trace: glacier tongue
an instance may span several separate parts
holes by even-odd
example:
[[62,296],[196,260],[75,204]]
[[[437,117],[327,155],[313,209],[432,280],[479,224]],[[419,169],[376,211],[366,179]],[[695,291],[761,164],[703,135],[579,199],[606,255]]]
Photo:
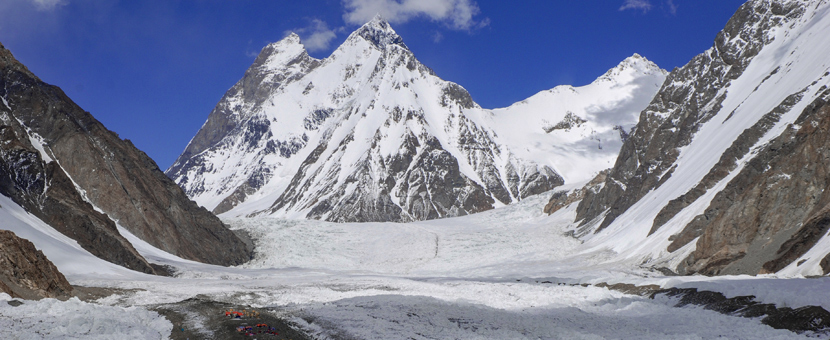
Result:
[[[481,108],[462,86],[439,79],[433,71],[419,62],[388,23],[378,17],[357,30],[325,60],[310,58],[295,34],[266,47],[242,79],[228,91],[181,156],[167,172],[195,201],[211,210],[231,216],[270,215],[293,218],[309,218],[343,222],[424,220],[469,214],[509,204],[573,180],[580,180],[610,166],[621,144],[621,140],[636,122],[636,117],[665,78],[665,72],[640,56],[631,57],[590,85],[579,88],[557,88],[505,109],[489,110]],[[545,126],[560,123],[570,114],[574,125],[548,131]]]

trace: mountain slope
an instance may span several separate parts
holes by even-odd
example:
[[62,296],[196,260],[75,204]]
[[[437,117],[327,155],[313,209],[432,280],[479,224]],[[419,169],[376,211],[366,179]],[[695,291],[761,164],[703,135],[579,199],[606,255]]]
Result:
[[64,276],[49,259],[30,242],[19,237],[15,233],[5,230],[0,230],[0,291],[15,297],[32,298],[68,298],[73,289]]
[[[225,95],[197,135],[167,172],[195,201],[215,212],[236,216],[264,214],[335,221],[403,221],[431,219],[468,214],[511,203],[561,185],[564,181],[550,157],[537,159],[538,153],[522,151],[518,148],[537,150],[538,145],[509,145],[510,136],[524,135],[526,130],[537,139],[533,143],[556,143],[567,149],[568,145],[539,127],[541,117],[563,120],[567,111],[521,117],[516,107],[493,111],[481,108],[461,86],[438,78],[431,69],[421,64],[390,26],[378,17],[353,33],[330,57],[320,60],[309,57],[295,34],[265,48],[242,80]],[[641,97],[653,95],[664,78],[663,72],[643,58],[632,58],[633,70],[643,70],[634,78],[652,85],[622,87],[613,98],[626,103],[633,89],[640,89],[636,97],[645,104]],[[499,122],[512,119],[513,123],[498,129]],[[633,125],[633,119],[625,118],[623,124]],[[611,166],[607,163],[588,172]],[[515,123],[527,118],[527,124]]]
[[222,265],[239,264],[250,258],[250,250],[216,218],[190,201],[178,187],[164,175],[147,155],[137,149],[127,140],[122,140],[70,100],[59,88],[44,83],[16,60],[8,50],[0,46],[0,131],[2,138],[0,145],[0,193],[9,197],[25,209],[62,233],[78,241],[84,249],[108,261],[144,272],[153,272],[152,268],[117,230],[116,222],[134,234],[161,249],[189,259]]
[[[581,225],[576,232],[597,249],[610,248],[625,257],[648,266],[666,266],[683,273],[723,274],[777,272],[788,266],[790,272],[822,274],[821,261],[830,249],[813,247],[826,234],[824,184],[828,174],[825,169],[823,129],[830,78],[830,66],[825,57],[830,50],[830,8],[827,1],[753,0],[743,5],[718,35],[712,48],[670,74],[664,86],[642,114],[634,132],[624,145],[614,167],[599,193],[589,193],[579,206],[577,218]],[[817,255],[801,258],[809,249],[815,249]]]

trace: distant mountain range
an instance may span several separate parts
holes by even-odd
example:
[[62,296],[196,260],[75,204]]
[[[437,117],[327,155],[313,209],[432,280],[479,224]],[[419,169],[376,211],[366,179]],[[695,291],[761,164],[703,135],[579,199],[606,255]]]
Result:
[[440,79],[431,69],[421,64],[387,22],[377,17],[350,35],[330,57],[320,60],[310,57],[295,34],[265,47],[242,79],[227,92],[178,160],[166,172],[194,201],[218,214],[233,216],[274,216],[346,222],[385,221],[403,222],[465,215],[516,202],[528,196],[551,190],[565,182],[586,180],[612,164],[624,140],[637,121],[637,116],[661,86],[667,73],[638,54],[627,59],[591,84],[580,88],[561,86],[539,94],[505,109],[482,109],[462,86]]

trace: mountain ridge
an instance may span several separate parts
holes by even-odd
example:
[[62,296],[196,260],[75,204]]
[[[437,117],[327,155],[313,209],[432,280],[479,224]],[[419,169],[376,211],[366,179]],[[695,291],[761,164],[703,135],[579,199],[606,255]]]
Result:
[[166,177],[152,160],[128,140],[123,140],[74,103],[60,88],[45,83],[35,76],[0,44],[0,125],[3,141],[0,152],[0,192],[52,227],[76,241],[86,250],[108,261],[142,272],[155,273],[153,268],[118,231],[117,224],[158,248],[188,259],[223,265],[239,264],[250,258],[250,250],[217,218],[188,199],[182,190]]
[[[550,189],[565,182],[549,160],[542,163],[519,155],[513,151],[518,146],[505,144],[500,136],[509,133],[496,127],[498,110],[482,109],[462,86],[438,78],[432,70],[418,61],[391,26],[379,16],[352,33],[328,58],[320,60],[308,57],[297,36],[291,35],[266,47],[243,78],[228,91],[184,153],[166,172],[198,203],[219,214],[228,213],[234,216],[273,214],[293,218],[309,218],[336,221],[407,221],[455,216],[491,209]],[[632,101],[630,92],[636,92],[639,102],[656,90],[665,73],[654,65],[650,75],[641,76],[653,85],[631,85],[614,96],[619,103]],[[612,153],[620,134],[604,124],[601,131],[585,131],[587,138],[610,138]],[[210,135],[220,140],[201,153],[191,151],[193,145],[205,146],[199,137]],[[266,71],[260,65],[269,58],[291,60]],[[231,128],[221,128],[229,116],[242,118]],[[274,46],[292,46],[282,54]],[[587,158],[593,157],[587,145],[582,148]],[[243,93],[259,93],[246,100]],[[652,64],[641,56],[637,63]],[[361,213],[349,217],[348,209]],[[625,117],[625,125],[631,125],[630,119]],[[424,172],[425,167],[439,170]]]
[[754,0],[744,3],[718,35],[712,47],[669,75],[665,85],[642,113],[637,127],[624,145],[615,165],[600,190],[587,192],[577,209],[575,233],[594,249],[610,249],[629,261],[640,261],[642,266],[665,267],[683,274],[748,274],[777,273],[811,275],[826,274],[826,265],[821,264],[828,250],[821,223],[825,197],[818,192],[824,177],[820,148],[825,143],[813,127],[823,126],[829,73],[828,65],[820,61],[828,42],[823,32],[830,24],[826,19],[830,9],[826,1],[770,1]]

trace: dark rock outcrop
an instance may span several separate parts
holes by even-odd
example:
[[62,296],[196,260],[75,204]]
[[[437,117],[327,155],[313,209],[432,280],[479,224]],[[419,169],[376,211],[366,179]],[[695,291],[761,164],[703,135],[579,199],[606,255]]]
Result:
[[830,312],[819,306],[806,306],[795,309],[787,307],[777,307],[772,304],[765,304],[755,301],[755,296],[742,296],[727,298],[722,293],[707,291],[699,291],[695,288],[670,288],[672,289],[658,290],[649,296],[653,299],[661,294],[680,299],[675,305],[676,307],[693,306],[698,306],[724,314],[749,318],[761,318],[761,322],[776,329],[786,329],[797,333],[812,332],[818,332],[826,334],[830,328]]
[[582,200],[589,194],[595,194],[599,192],[603,186],[610,171],[610,169],[602,171],[593,179],[582,188],[574,190],[570,193],[566,191],[560,191],[554,192],[549,201],[544,208],[543,211],[549,215],[571,204]]
[[678,237],[670,249],[678,249],[686,243],[699,236],[698,247],[679,269],[683,272],[708,274],[755,273],[773,273],[782,269],[806,253],[830,228],[830,194],[825,191],[830,179],[830,154],[827,150],[830,145],[830,90],[824,96],[813,102],[790,128],[767,145],[712,201],[704,214],[691,222]]
[[27,240],[17,237],[12,231],[0,230],[0,292],[4,292],[14,297],[28,299],[51,298],[70,298],[73,288],[64,276],[45,255]]
[[[118,232],[113,220],[140,238],[159,248],[184,258],[213,264],[230,265],[240,264],[251,258],[251,251],[217,218],[191,201],[178,186],[167,178],[147,155],[135,148],[130,141],[121,139],[73,102],[58,88],[42,82],[0,45],[0,96],[4,101],[0,106],[4,137],[1,181],[3,193],[40,218],[79,243],[95,255],[112,262],[145,272],[154,272],[146,262]],[[104,214],[95,212],[95,208],[100,208]]]

